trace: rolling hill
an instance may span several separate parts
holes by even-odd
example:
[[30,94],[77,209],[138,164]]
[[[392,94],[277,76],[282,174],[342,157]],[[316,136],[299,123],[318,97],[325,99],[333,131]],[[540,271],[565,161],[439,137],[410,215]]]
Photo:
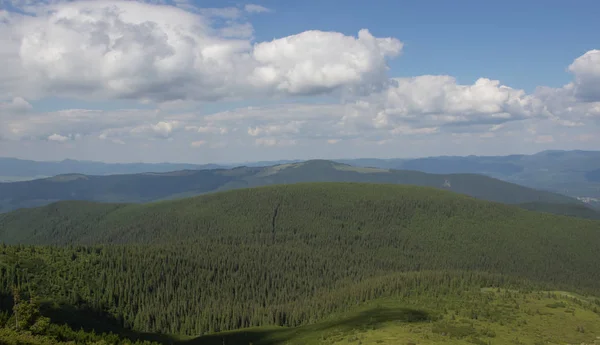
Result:
[[89,161],[84,161],[68,159],[60,161],[36,161],[4,157],[0,157],[0,183],[4,180],[18,181],[19,180],[29,180],[44,177],[50,177],[58,175],[71,174],[98,175],[131,174],[149,172],[166,172],[178,170],[195,169],[195,170],[221,168],[225,166],[213,164],[205,164],[201,165],[197,164],[171,163],[108,163]]
[[600,207],[600,179],[598,178],[600,170],[600,151],[585,151],[577,150],[571,151],[549,150],[530,155],[486,156],[452,156],[430,157],[410,159],[359,159],[337,160],[341,162],[357,166],[366,166],[391,169],[406,169],[438,174],[473,173],[482,174],[533,188],[551,191],[575,197],[583,198],[593,206]]
[[[433,174],[481,174],[532,188],[550,191],[581,199],[592,206],[600,208],[600,151],[587,151],[575,150],[569,151],[549,150],[530,155],[519,154],[503,156],[447,156],[397,159],[378,159],[374,158],[352,159],[334,159],[335,162],[355,166],[385,169],[422,171]],[[149,172],[162,173],[181,170],[226,169],[241,165],[252,167],[261,167],[294,163],[299,163],[299,160],[251,162],[240,164],[202,164],[162,163],[158,164],[138,163],[117,164],[70,160],[55,162],[43,162],[22,160],[13,158],[0,158],[0,182],[7,182],[29,180],[65,174],[102,175],[127,174],[136,174]]]
[[[24,209],[0,215],[0,295],[8,296],[15,281],[45,300],[42,310],[54,323],[67,322],[72,328],[142,335],[174,334],[181,344],[236,344],[328,343],[361,339],[366,344],[405,342],[417,336],[421,343],[468,343],[477,340],[509,342],[519,335],[523,340],[588,341],[592,335],[578,330],[596,331],[600,301],[588,295],[600,295],[600,269],[595,261],[600,248],[600,222],[528,211],[518,207],[485,201],[447,191],[427,187],[352,183],[301,183],[234,190],[183,199],[140,204],[108,204],[91,202],[65,201],[33,209]],[[572,329],[541,334],[546,324],[572,324]],[[554,296],[557,289],[587,294],[576,300]],[[564,312],[576,308],[577,316]],[[517,292],[502,293],[499,288]]]
[[545,202],[533,202],[529,203],[524,203],[518,204],[519,207],[533,211],[550,213],[560,215],[589,219],[600,220],[600,212],[586,205],[574,204],[545,203]]
[[512,204],[529,203],[584,204],[575,199],[554,193],[536,190],[481,175],[471,174],[450,174],[442,175],[408,171],[354,167],[349,165],[322,160],[306,161],[266,167],[241,167],[230,169],[196,170],[186,170],[174,172],[100,176],[90,176],[77,174],[63,175],[45,179],[8,183],[0,183],[0,211],[8,211],[23,207],[35,207],[62,200],[82,200],[104,202],[146,202],[192,196],[210,192],[278,184],[289,184],[303,182],[358,182],[418,185],[441,188],[486,200]]

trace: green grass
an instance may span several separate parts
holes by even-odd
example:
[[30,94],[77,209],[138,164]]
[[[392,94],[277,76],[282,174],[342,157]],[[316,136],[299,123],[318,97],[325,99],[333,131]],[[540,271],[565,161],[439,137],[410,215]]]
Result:
[[[598,305],[589,303],[587,296],[580,298],[572,294],[554,291],[522,291],[501,289],[483,289],[479,292],[467,292],[461,295],[440,297],[388,298],[373,300],[356,307],[351,311],[332,315],[323,321],[300,327],[256,327],[212,334],[199,337],[175,337],[158,342],[164,344],[191,345],[277,345],[330,344],[345,345],[448,344],[479,345],[498,344],[600,344],[600,315],[597,311]],[[55,342],[47,337],[20,333],[7,329],[0,329],[0,344],[42,345],[49,344],[68,344]]]
[[[249,344],[260,345],[341,344],[381,345],[404,344],[539,344],[600,344],[600,315],[580,300],[567,297],[555,292],[524,292],[491,289],[452,298],[428,298],[409,301],[391,298],[372,301],[349,313],[333,316],[323,322],[296,328],[268,327],[246,329],[215,334],[188,340],[182,343],[192,345]],[[565,306],[557,308],[547,306],[558,303]]]

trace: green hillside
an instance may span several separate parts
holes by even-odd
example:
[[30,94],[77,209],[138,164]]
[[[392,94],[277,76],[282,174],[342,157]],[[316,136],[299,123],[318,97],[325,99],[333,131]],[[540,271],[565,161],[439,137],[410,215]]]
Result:
[[600,326],[599,301],[560,291],[532,291],[483,288],[456,291],[451,294],[432,294],[422,293],[417,296],[380,298],[363,303],[347,312],[335,313],[318,322],[297,327],[264,326],[209,334],[197,337],[181,337],[134,333],[130,332],[128,336],[87,331],[74,331],[68,327],[52,324],[43,332],[36,333],[16,331],[5,325],[0,330],[0,344],[15,345],[65,345],[81,344],[98,345],[115,344],[132,345],[131,339],[140,345],[168,344],[173,345],[260,345],[349,344],[374,345],[419,344],[429,345],[438,344],[577,344],[600,345]]
[[534,211],[541,212],[545,212],[555,214],[589,219],[600,220],[600,212],[585,205],[571,204],[545,203],[541,202],[533,202],[520,204],[518,206],[522,208]]
[[476,197],[480,199],[512,204],[538,202],[564,204],[584,204],[577,200],[566,196],[532,189],[481,175],[471,174],[451,174],[439,175],[410,171],[363,168],[321,160],[300,162],[267,167],[242,167],[231,169],[203,170],[189,170],[166,173],[153,173],[126,175],[92,176],[73,174],[38,180],[8,183],[0,183],[0,212],[25,207],[35,207],[63,200],[82,200],[104,202],[122,202],[135,203],[188,197],[211,192],[259,186],[305,182],[350,182],[404,184],[440,188]]
[[571,151],[552,150],[540,152],[532,155],[524,155],[520,154],[504,156],[449,156],[427,157],[411,159],[349,159],[336,161],[358,166],[367,166],[392,169],[402,169],[415,170],[437,174],[468,173],[482,174],[506,181],[533,188],[551,191],[579,198],[584,198],[594,207],[600,207],[600,189],[600,151],[587,151],[575,150]]
[[600,269],[595,261],[600,248],[600,222],[526,211],[517,207],[484,201],[438,189],[410,186],[344,183],[316,183],[272,186],[215,193],[189,199],[142,204],[100,204],[88,202],[62,202],[39,208],[0,215],[0,240],[7,244],[62,245],[58,247],[4,246],[1,253],[0,288],[7,296],[14,282],[31,284],[38,295],[59,304],[49,310],[71,306],[101,313],[113,327],[138,331],[196,336],[206,333],[250,327],[280,326],[295,327],[319,322],[334,314],[350,312],[358,305],[374,299],[399,296],[409,301],[415,296],[453,296],[462,291],[496,286],[535,289],[559,289],[599,294]]

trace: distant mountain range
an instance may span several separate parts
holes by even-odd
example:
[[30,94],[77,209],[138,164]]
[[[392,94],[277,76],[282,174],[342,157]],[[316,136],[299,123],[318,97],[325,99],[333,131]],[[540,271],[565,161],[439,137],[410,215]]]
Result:
[[240,167],[228,169],[181,170],[173,172],[129,174],[100,176],[96,175],[72,174],[60,175],[50,178],[8,183],[0,183],[0,213],[20,208],[39,206],[62,200],[82,200],[104,202],[136,203],[179,198],[219,191],[261,186],[305,182],[355,182],[417,185],[440,188],[472,196],[480,199],[510,204],[527,204],[527,209],[538,209],[553,213],[586,216],[586,212],[593,212],[588,218],[595,218],[596,213],[586,208],[584,204],[576,199],[555,193],[537,190],[478,174],[432,174],[415,171],[358,167],[326,160],[313,160],[305,162],[293,163],[264,167]]
[[443,174],[454,173],[473,173],[482,174],[533,188],[547,190],[579,198],[587,202],[600,204],[600,151],[553,151],[545,151],[532,155],[486,156],[457,156],[435,157],[412,159],[358,159],[339,161],[358,166],[370,166],[382,168],[417,170],[423,172]]
[[25,160],[14,158],[0,158],[0,182],[8,182],[18,180],[23,180],[67,174],[105,175],[120,174],[132,174],[146,172],[166,172],[178,170],[193,169],[207,169],[222,168],[222,165],[210,164],[199,165],[195,164],[173,163],[108,163],[88,161],[66,160],[53,162],[49,161],[39,161]]
[[[334,162],[363,167],[371,167],[383,169],[412,170],[436,174],[481,174],[532,188],[550,191],[574,197],[595,207],[600,207],[600,151],[545,151],[532,155],[482,156],[445,156],[410,159],[339,159]],[[148,173],[147,172],[161,173],[184,170],[227,169],[242,165],[249,167],[260,167],[301,162],[298,160],[266,161],[237,164],[206,164],[202,165],[175,163],[133,163],[119,164],[69,160],[57,162],[42,162],[22,160],[13,158],[0,158],[0,182],[19,181],[66,174],[101,175]]]

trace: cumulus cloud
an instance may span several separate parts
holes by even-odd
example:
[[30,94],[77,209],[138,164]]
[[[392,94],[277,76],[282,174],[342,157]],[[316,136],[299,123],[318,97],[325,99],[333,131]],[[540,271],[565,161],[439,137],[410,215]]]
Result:
[[[267,145],[273,138],[296,141],[337,137],[349,137],[350,133],[344,133],[340,123],[347,110],[347,106],[342,104],[281,104],[270,106],[240,108],[204,116],[198,128],[228,128],[228,132],[234,134],[243,133],[250,137],[260,139],[266,137],[265,141],[257,141],[262,145]],[[362,133],[366,138],[370,133]],[[210,132],[215,133],[215,129]]]
[[554,88],[542,86],[538,87],[533,94],[547,109],[553,122],[563,127],[580,127],[588,125],[595,126],[600,123],[600,50],[591,50],[577,58],[569,66],[567,70],[573,74],[573,81],[560,88]]
[[574,84],[570,83],[561,88],[538,87],[534,94],[536,98],[543,102],[551,114],[551,119],[555,122],[565,127],[574,127],[583,126],[587,123],[594,122],[600,122],[600,101],[595,102],[589,101],[581,101],[576,93]]
[[[74,139],[111,146],[143,142],[149,145],[163,145],[168,141],[179,143],[182,150],[203,147],[202,152],[229,147],[297,151],[313,142],[329,150],[343,150],[350,143],[382,149],[384,145],[442,139],[466,147],[468,141],[480,143],[528,135],[524,142],[531,145],[551,145],[563,143],[567,140],[555,133],[563,131],[579,142],[594,143],[593,134],[600,121],[600,50],[592,50],[575,59],[568,69],[574,80],[561,88],[540,87],[532,94],[504,85],[498,80],[481,78],[470,84],[461,84],[451,75],[426,75],[404,78],[389,78],[387,62],[402,53],[403,45],[398,39],[374,37],[367,29],[360,30],[356,36],[313,30],[262,42],[254,42],[250,14],[268,12],[267,8],[257,5],[217,8],[196,8],[189,0],[117,1],[108,0],[92,1],[17,0],[12,2],[29,11],[30,16],[0,10],[0,126],[0,140],[14,140],[67,142]],[[48,98],[52,96],[110,101],[117,99],[139,101],[150,107],[156,102],[156,109],[104,110],[71,109],[49,112],[33,109],[37,98]],[[237,108],[214,112],[240,105],[235,103],[212,106],[206,103],[239,100],[259,105],[268,96],[279,100],[279,104]],[[332,95],[328,104],[298,103],[313,95]]]
[[19,55],[18,54],[20,42],[20,37],[12,32],[17,24],[11,13],[0,9],[0,60],[2,63],[0,66],[0,99],[11,98],[18,97],[14,94],[15,87],[24,81],[27,76],[21,67]]
[[386,58],[398,55],[402,48],[402,43],[392,38],[375,38],[368,30],[364,29],[359,31],[357,38],[346,36],[340,33],[315,31],[307,31],[300,34],[257,44],[254,48],[253,57],[259,63],[250,78],[255,86],[293,94],[304,94],[308,95],[327,92],[343,86],[381,83],[387,80],[386,74],[387,70]]
[[500,124],[504,122],[536,117],[548,117],[550,114],[541,100],[520,90],[501,85],[499,81],[481,78],[471,85],[459,85],[452,76],[436,75],[426,75],[410,78],[394,78],[387,89],[380,93],[374,94],[359,103],[364,109],[373,108],[376,113],[372,123],[378,128],[387,128],[396,129],[400,132],[407,132],[402,129],[406,123],[415,124],[419,127],[428,127],[485,124]]
[[148,124],[136,127],[130,130],[130,134],[139,135],[150,134],[150,136],[154,136],[160,138],[169,138],[174,131],[180,128],[180,125],[178,121],[161,121],[154,124]]
[[70,140],[69,137],[54,133],[46,138],[50,141],[63,142]]
[[20,97],[16,97],[11,100],[4,102],[0,102],[0,117],[2,113],[21,113],[29,111],[33,108],[31,104],[24,99]]
[[[239,8],[203,9],[193,12],[178,7],[150,4],[132,1],[101,1],[64,2],[38,6],[34,16],[6,12],[2,15],[8,18],[0,26],[0,36],[5,44],[0,53],[8,64],[4,64],[0,76],[0,84],[10,83],[13,89],[28,97],[58,96],[101,99],[118,98],[161,102],[177,100],[213,100],[275,95],[307,95],[331,92],[340,88],[368,84],[380,84],[386,81],[386,59],[399,55],[403,44],[394,38],[376,38],[366,30],[361,30],[356,38],[333,32],[309,31],[267,42],[255,43],[248,39],[253,27],[247,22],[237,19],[241,16]],[[215,23],[214,17],[226,18],[232,21]],[[250,6],[245,11],[256,12],[260,7]],[[7,73],[14,69],[20,73]]]
[[567,68],[574,76],[574,81],[572,87],[575,96],[580,100],[587,102],[600,102],[600,50],[591,50],[574,60],[574,62]]
[[359,102],[355,104],[287,104],[259,107],[248,107],[235,109],[202,117],[196,126],[190,126],[189,130],[206,133],[210,131],[200,131],[196,128],[211,128],[210,133],[216,133],[216,128],[228,128],[227,132],[239,137],[242,133],[253,139],[257,145],[268,146],[289,145],[312,141],[320,141],[331,144],[346,140],[378,141],[397,136],[426,136],[439,132],[439,127],[418,123],[399,122],[394,126],[387,128],[381,128],[377,126],[377,109]]
[[252,136],[261,136],[266,135],[270,136],[274,135],[291,134],[295,134],[299,133],[302,126],[305,122],[295,120],[297,121],[291,121],[287,123],[281,124],[273,124],[265,125],[261,126],[249,127],[247,133]]
[[[110,111],[74,109],[49,112],[39,112],[31,111],[27,113],[11,112],[0,112],[0,119],[2,124],[0,128],[0,137],[10,140],[44,140],[55,134],[67,137],[72,137],[78,134],[83,136],[90,135],[102,136],[102,139],[123,137],[128,135],[133,129],[152,125],[151,121],[160,119],[160,113],[153,110],[122,110]],[[160,124],[157,129],[160,133]]]

